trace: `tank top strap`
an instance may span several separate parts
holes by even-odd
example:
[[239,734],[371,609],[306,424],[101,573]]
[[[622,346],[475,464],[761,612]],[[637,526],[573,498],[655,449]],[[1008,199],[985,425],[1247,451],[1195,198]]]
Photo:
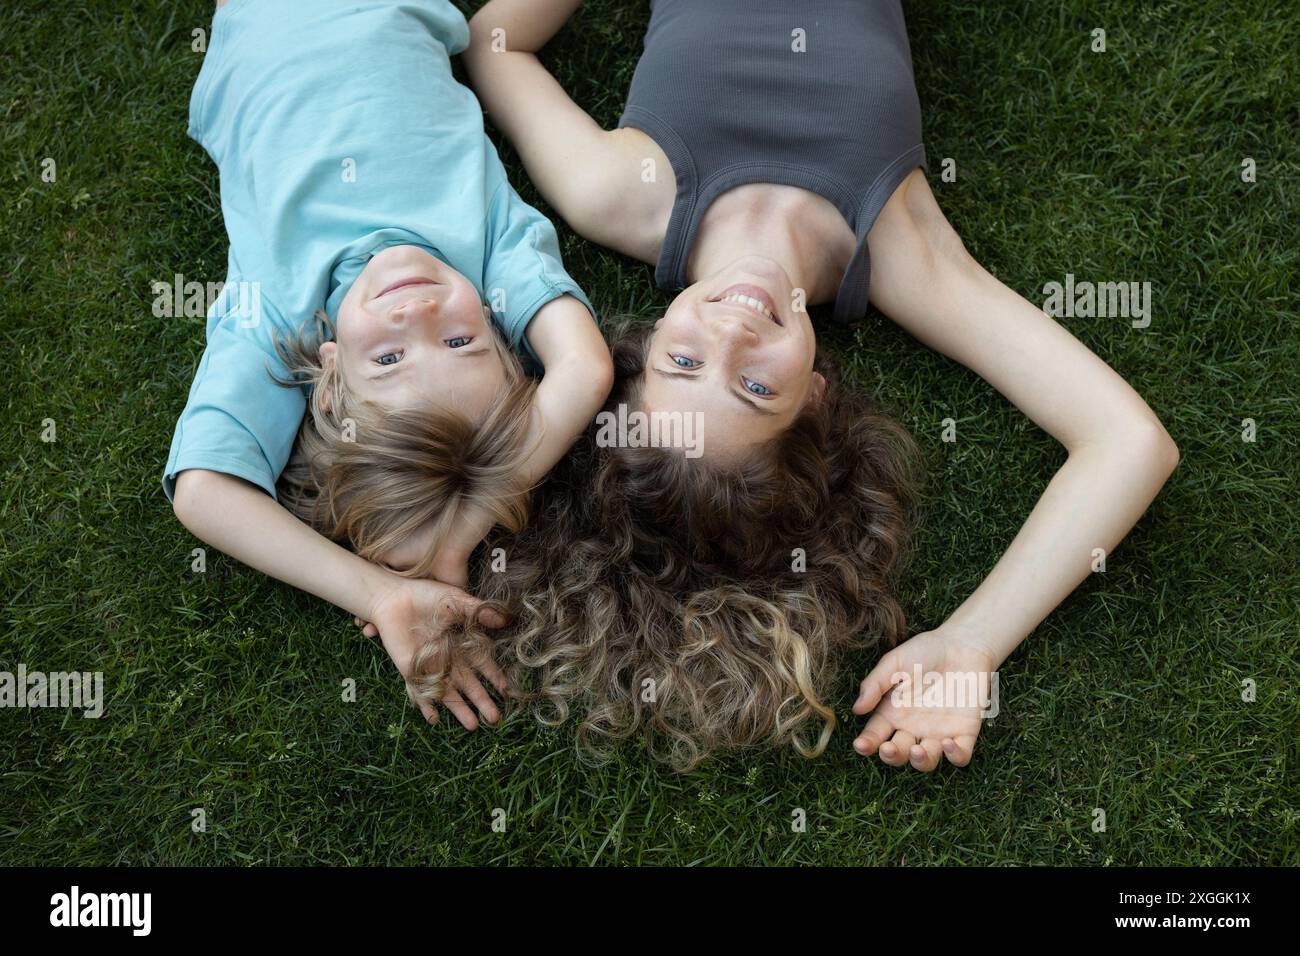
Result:
[[928,169],[924,146],[917,144],[905,152],[879,174],[864,196],[853,225],[858,245],[839,286],[832,315],[835,321],[842,324],[848,324],[856,321],[866,314],[869,304],[870,280],[870,258],[867,237],[886,202],[911,171],[916,168]]

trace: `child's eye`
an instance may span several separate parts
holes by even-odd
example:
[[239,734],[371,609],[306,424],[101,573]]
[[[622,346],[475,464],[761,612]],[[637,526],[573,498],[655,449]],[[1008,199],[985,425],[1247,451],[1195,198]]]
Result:
[[464,336],[452,338],[444,341],[450,348],[455,349],[461,348],[473,341],[473,337]]
[[396,364],[402,358],[402,354],[399,350],[398,352],[391,352],[380,355],[376,360],[379,365],[389,365]]
[[680,367],[688,369],[692,369],[698,367],[698,363],[693,359],[686,356],[670,354],[670,357],[673,362]]
[[772,391],[760,383],[748,379],[742,376],[742,380],[746,389],[755,395],[766,396],[773,394]]

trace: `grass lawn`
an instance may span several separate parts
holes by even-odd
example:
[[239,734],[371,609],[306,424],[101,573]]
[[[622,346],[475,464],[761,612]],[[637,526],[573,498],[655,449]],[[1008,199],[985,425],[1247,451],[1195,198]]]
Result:
[[[224,278],[226,250],[215,167],[185,133],[189,91],[201,64],[190,31],[209,25],[209,3],[146,0],[58,3],[10,0],[0,7],[0,216],[3,492],[0,496],[0,669],[103,671],[107,709],[98,721],[69,710],[0,709],[0,864],[1167,864],[1300,864],[1298,749],[1300,329],[1297,312],[1300,164],[1300,16],[1292,3],[956,2],[906,4],[934,191],[976,258],[1036,303],[1050,281],[1150,281],[1153,317],[1145,330],[1122,318],[1061,319],[1147,398],[1181,447],[1182,465],[1124,545],[1028,639],[1003,668],[1001,714],[983,729],[972,766],[924,775],[852,754],[852,688],[872,661],[865,658],[835,699],[843,724],[823,758],[764,752],[730,755],[680,777],[628,745],[597,769],[581,763],[568,730],[545,732],[523,711],[494,731],[424,726],[380,646],[357,635],[347,615],[208,551],[206,573],[191,571],[193,540],[170,513],[159,477],[203,342],[203,319],[156,319],[151,282]],[[993,566],[1063,457],[1062,449],[980,380],[874,315],[855,330],[824,333],[858,383],[915,432],[927,459],[924,517],[902,595],[914,631],[937,626]],[[618,119],[649,11],[638,0],[591,0],[547,54],[563,84],[604,123]],[[570,270],[602,310],[652,316],[664,305],[648,268],[582,242],[560,225]],[[524,197],[538,201],[510,150],[502,153]],[[943,158],[956,160],[957,181],[939,180]],[[1106,29],[1106,53],[1090,52],[1095,27]],[[493,809],[507,811],[506,833],[492,832]],[[958,441],[942,442],[943,420],[957,421]],[[358,702],[341,700],[345,679],[356,679]],[[791,832],[795,808],[806,811],[807,832]],[[191,829],[193,809],[205,810],[206,833]],[[45,157],[56,160],[56,182],[42,181]],[[1255,159],[1256,182],[1241,181],[1245,158]]]

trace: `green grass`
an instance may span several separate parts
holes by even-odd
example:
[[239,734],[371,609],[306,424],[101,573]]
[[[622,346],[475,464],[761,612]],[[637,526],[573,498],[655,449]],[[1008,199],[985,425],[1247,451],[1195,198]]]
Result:
[[[1160,4],[1096,0],[908,3],[909,26],[933,174],[944,156],[957,159],[959,179],[933,188],[974,254],[1009,285],[1040,303],[1043,283],[1065,277],[1153,282],[1156,315],[1146,331],[1115,318],[1064,321],[1145,396],[1182,447],[1180,469],[1121,549],[1041,626],[1002,669],[1002,715],[984,728],[972,766],[925,775],[854,757],[846,727],[814,763],[783,752],[732,755],[677,777],[627,745],[600,769],[579,762],[569,729],[545,733],[523,712],[494,732],[424,727],[379,646],[358,636],[343,613],[210,552],[207,574],[190,572],[191,539],[167,508],[158,479],[203,341],[202,319],[155,319],[149,282],[175,274],[222,278],[226,261],[215,168],[185,134],[188,94],[202,58],[190,50],[190,29],[208,24],[208,5],[145,0],[66,4],[13,0],[0,7],[0,272],[4,481],[0,517],[0,669],[103,670],[108,701],[101,720],[57,710],[0,710],[0,863],[1165,864],[1300,864],[1297,674],[1300,598],[1297,496],[1300,348],[1296,292],[1300,17],[1289,2]],[[916,433],[928,461],[924,520],[903,595],[914,629],[938,625],[992,567],[1064,453],[981,381],[874,316],[853,333],[827,332],[853,378]],[[648,14],[641,3],[592,0],[548,54],[564,85],[604,123],[618,118]],[[604,311],[651,315],[663,302],[646,268],[582,242],[561,227],[570,269]],[[1089,52],[1089,31],[1106,28],[1108,53]],[[957,444],[939,442],[942,419],[960,422]],[[517,184],[534,201],[512,152],[502,150]],[[57,159],[57,183],[40,182],[43,157]],[[1258,161],[1258,182],[1239,180],[1245,156]],[[848,727],[849,715],[851,674],[836,702]],[[359,702],[340,700],[345,678],[358,681]],[[807,833],[790,832],[794,808],[807,811]],[[207,833],[191,832],[194,807],[206,809]],[[1257,421],[1257,441],[1241,441],[1243,418]],[[1107,831],[1092,832],[1093,808],[1107,811]],[[42,420],[55,420],[57,442],[41,442]],[[489,825],[496,807],[508,812],[504,835]],[[1241,701],[1244,679],[1257,683],[1257,701]]]

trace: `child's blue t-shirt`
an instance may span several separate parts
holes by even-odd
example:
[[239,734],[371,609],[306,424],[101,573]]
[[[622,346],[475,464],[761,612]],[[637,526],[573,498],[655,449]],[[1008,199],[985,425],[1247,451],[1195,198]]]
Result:
[[170,499],[179,472],[196,467],[233,474],[275,494],[275,482],[286,464],[305,411],[304,390],[279,386],[271,375],[285,372],[273,346],[275,335],[295,331],[321,307],[333,318],[352,283],[375,253],[395,245],[418,245],[467,277],[477,287],[512,347],[536,362],[524,336],[527,324],[542,304],[567,293],[592,306],[563,268],[553,225],[515,193],[484,129],[479,101],[452,76],[450,58],[468,45],[468,28],[463,15],[445,0],[233,0],[216,12],[208,52],[191,96],[189,130],[219,167],[222,211],[230,241],[226,287],[207,312],[207,344],[174,436],[162,484]]

